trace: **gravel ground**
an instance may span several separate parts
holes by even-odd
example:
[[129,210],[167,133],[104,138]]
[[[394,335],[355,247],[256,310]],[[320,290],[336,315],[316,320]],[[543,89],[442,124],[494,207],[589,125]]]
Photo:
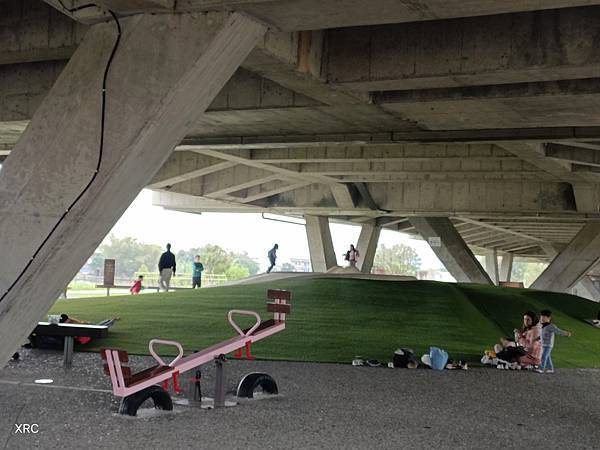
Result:
[[[272,375],[279,383],[280,395],[259,400],[247,400],[234,407],[221,410],[206,410],[176,405],[173,412],[143,410],[134,418],[117,415],[118,401],[111,395],[109,379],[102,375],[98,354],[76,353],[72,371],[63,370],[61,352],[24,350],[23,359],[0,370],[0,448],[131,448],[261,448],[441,448],[599,448],[600,404],[600,370],[562,369],[553,375],[485,369],[445,371],[353,367],[346,365],[253,361],[231,361],[226,364],[227,386],[232,393],[242,375],[251,371],[263,371]],[[209,364],[203,367],[204,391],[212,396],[214,368]],[[39,433],[17,434],[15,424],[39,424]],[[149,357],[132,357],[132,366],[141,368],[151,364]],[[53,385],[34,385],[33,379],[53,378]]]

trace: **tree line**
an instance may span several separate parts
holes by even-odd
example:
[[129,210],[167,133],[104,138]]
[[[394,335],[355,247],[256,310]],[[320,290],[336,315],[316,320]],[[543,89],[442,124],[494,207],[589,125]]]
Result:
[[[153,244],[145,244],[132,237],[119,238],[111,234],[107,242],[101,245],[88,262],[89,269],[94,273],[102,273],[105,258],[116,259],[116,277],[131,278],[136,274],[156,271],[159,258],[164,251],[163,247]],[[191,274],[194,255],[200,255],[206,274],[225,274],[229,280],[237,279],[257,274],[259,270],[259,264],[255,261],[245,252],[238,253],[225,250],[218,245],[208,244],[202,247],[180,250],[175,252],[177,263],[177,274]]]

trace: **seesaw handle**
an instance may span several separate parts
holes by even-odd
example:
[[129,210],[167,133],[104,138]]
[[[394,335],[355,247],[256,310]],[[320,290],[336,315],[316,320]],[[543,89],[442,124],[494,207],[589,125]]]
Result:
[[[158,339],[152,339],[149,343],[149,352],[154,358],[161,366],[166,366],[173,367],[173,365],[183,357],[183,349],[180,343],[175,341]],[[178,349],[179,353],[169,364],[165,364],[161,357],[154,351],[153,346],[156,344],[161,344],[174,346]]]
[[[259,326],[261,322],[260,317],[258,313],[252,311],[242,310],[230,310],[228,313],[228,320],[232,327],[237,331],[239,335],[244,336],[248,336],[252,334]],[[233,319],[234,314],[250,316],[254,316],[256,319],[256,323],[247,331],[249,332],[244,333]]]

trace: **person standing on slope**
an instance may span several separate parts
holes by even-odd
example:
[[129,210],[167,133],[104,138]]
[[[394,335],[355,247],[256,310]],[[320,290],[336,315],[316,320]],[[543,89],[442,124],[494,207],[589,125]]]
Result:
[[159,272],[159,285],[164,291],[168,292],[170,286],[170,282],[171,278],[176,272],[176,264],[175,255],[170,251],[171,247],[170,242],[166,246],[166,251],[161,256],[159,260],[158,266]]

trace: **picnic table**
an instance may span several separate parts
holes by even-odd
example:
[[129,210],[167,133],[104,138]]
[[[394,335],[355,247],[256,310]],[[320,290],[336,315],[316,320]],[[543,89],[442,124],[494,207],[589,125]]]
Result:
[[93,339],[105,337],[108,335],[109,325],[80,324],[70,323],[66,323],[52,324],[48,322],[39,322],[33,332],[38,336],[45,336],[64,337],[64,367],[69,369],[72,365],[74,344],[74,337],[78,336],[83,337],[89,337]]

